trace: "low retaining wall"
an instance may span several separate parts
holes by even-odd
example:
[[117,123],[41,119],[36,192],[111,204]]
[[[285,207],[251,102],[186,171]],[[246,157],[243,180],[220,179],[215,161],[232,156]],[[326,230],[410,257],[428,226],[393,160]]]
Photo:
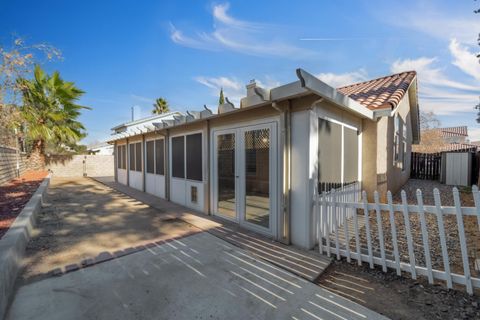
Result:
[[35,224],[37,214],[40,210],[47,190],[50,182],[50,175],[46,177],[37,190],[10,227],[6,234],[0,240],[0,319],[3,319],[10,301],[13,297],[15,281],[22,268],[22,260],[24,257],[26,245],[30,239],[32,230]]
[[47,157],[46,162],[46,168],[53,172],[54,175],[58,177],[77,177],[88,176],[92,177],[107,176],[114,176],[114,155],[79,155],[63,156],[57,155],[53,156]]
[[26,155],[23,153],[17,153],[17,150],[14,148],[0,146],[0,185],[4,184],[9,181],[17,177],[17,161],[18,159],[19,171],[20,176],[26,169]]

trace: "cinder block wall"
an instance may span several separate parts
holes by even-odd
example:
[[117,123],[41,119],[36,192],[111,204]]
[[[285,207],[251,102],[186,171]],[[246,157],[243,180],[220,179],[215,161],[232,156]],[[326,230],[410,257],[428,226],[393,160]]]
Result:
[[[17,151],[13,148],[0,146],[0,186],[15,178],[17,174]],[[26,157],[24,153],[18,154],[19,166],[20,175],[26,170]]]
[[87,176],[114,176],[114,155],[82,155],[64,156],[56,155],[54,156],[47,157],[47,169],[51,170],[54,176],[61,177],[83,177],[85,172]]

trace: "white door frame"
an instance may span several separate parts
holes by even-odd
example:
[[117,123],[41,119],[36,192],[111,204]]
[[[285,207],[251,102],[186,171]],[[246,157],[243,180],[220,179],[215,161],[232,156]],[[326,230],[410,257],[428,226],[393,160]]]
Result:
[[[278,156],[277,147],[278,149],[277,121],[270,121],[253,124],[247,123],[241,126],[226,128],[221,128],[212,130],[212,153],[211,157],[212,161],[212,214],[228,220],[234,221],[248,228],[267,235],[276,237],[277,231],[278,203],[279,202],[278,195],[277,175],[278,161]],[[245,220],[245,201],[246,197],[245,193],[246,187],[245,156],[244,133],[255,130],[268,128],[270,136],[269,157],[269,206],[270,208],[269,227],[265,228]],[[235,134],[235,205],[236,213],[235,218],[231,218],[218,213],[218,170],[217,147],[217,137],[223,134]]]

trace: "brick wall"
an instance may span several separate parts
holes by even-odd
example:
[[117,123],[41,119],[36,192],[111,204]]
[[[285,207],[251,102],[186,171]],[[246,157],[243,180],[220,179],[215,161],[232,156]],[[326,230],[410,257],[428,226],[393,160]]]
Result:
[[[13,148],[0,146],[0,185],[4,184],[17,176],[17,151]],[[22,153],[18,154],[19,166],[20,175],[26,170],[26,155]]]
[[67,177],[82,177],[85,172],[87,176],[114,176],[114,155],[82,155],[64,156],[56,155],[54,156],[47,157],[47,168],[52,171],[54,176]]

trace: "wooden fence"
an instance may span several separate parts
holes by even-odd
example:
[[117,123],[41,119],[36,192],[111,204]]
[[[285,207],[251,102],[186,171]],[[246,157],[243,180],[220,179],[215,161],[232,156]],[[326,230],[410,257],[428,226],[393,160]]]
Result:
[[[434,205],[424,205],[424,199],[421,191],[417,190],[415,205],[408,204],[406,193],[402,190],[400,203],[394,203],[390,191],[387,195],[388,203],[380,203],[378,191],[374,193],[374,203],[368,203],[365,190],[360,198],[349,190],[335,190],[324,192],[316,197],[317,231],[319,251],[328,255],[334,254],[339,259],[344,256],[349,262],[354,258],[360,266],[365,261],[373,268],[375,264],[381,266],[384,272],[389,268],[395,269],[397,274],[401,275],[403,271],[414,279],[419,275],[427,277],[430,284],[435,279],[445,281],[447,287],[452,288],[453,283],[464,285],[468,294],[473,294],[473,288],[480,288],[480,279],[471,275],[474,271],[472,257],[468,257],[467,236],[464,225],[464,219],[467,219],[470,232],[479,232],[480,224],[480,193],[475,185],[472,190],[475,207],[462,207],[458,189],[453,187],[452,194],[455,206],[442,206],[439,190],[434,188]],[[478,239],[479,233],[468,238]],[[458,231],[458,241],[453,241],[456,236]],[[438,229],[438,234],[432,231]]]
[[434,180],[440,180],[441,164],[441,153],[419,153],[411,152],[411,170],[410,177],[415,179]]

